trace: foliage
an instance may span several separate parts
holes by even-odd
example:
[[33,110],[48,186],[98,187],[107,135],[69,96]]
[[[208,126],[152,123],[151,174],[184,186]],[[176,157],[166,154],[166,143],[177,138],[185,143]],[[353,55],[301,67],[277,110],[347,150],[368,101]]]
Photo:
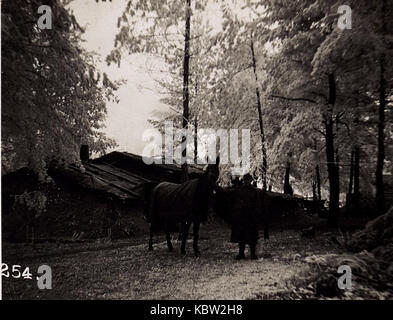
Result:
[[[361,145],[362,177],[372,175],[375,169],[376,157],[376,128],[379,84],[379,72],[378,63],[381,52],[392,58],[391,33],[382,42],[381,23],[381,6],[367,1],[351,1],[347,3],[352,9],[353,19],[352,29],[340,30],[337,24],[338,18],[337,7],[343,3],[336,1],[304,1],[287,3],[283,1],[277,0],[267,2],[265,14],[260,19],[271,28],[267,37],[275,50],[266,67],[267,76],[264,80],[267,96],[275,97],[269,106],[276,109],[280,98],[292,112],[302,118],[314,120],[310,123],[299,121],[291,123],[285,122],[286,130],[296,132],[304,132],[311,138],[318,140],[318,154],[325,150],[325,142],[319,132],[325,134],[323,124],[330,116],[334,122],[335,151],[340,163],[340,175],[346,177],[349,173],[350,154],[355,145]],[[276,137],[289,143],[276,143],[285,147],[280,150],[288,150],[288,144],[295,155],[295,171],[302,167],[301,158],[312,165],[316,160],[312,151],[314,145],[293,136],[288,140],[281,134]],[[327,77],[329,73],[335,74],[337,98],[332,110],[328,104],[329,92]],[[389,64],[387,71],[388,95],[392,95],[392,70]],[[387,109],[387,132],[391,132],[392,124],[391,110]],[[321,168],[324,172],[326,162],[320,153]],[[274,152],[282,157],[279,162],[284,163],[285,152]],[[301,176],[309,181],[311,170],[307,170],[308,174]],[[387,134],[386,145],[391,143],[391,135]],[[341,179],[342,185],[346,189],[346,179]],[[363,183],[370,183],[364,178]],[[387,156],[389,168],[391,166]]]
[[[107,58],[108,64],[117,63],[119,67],[124,55],[139,53],[143,53],[160,62],[162,67],[158,70],[153,70],[152,75],[157,84],[157,88],[162,97],[160,101],[169,107],[169,111],[160,113],[160,120],[150,119],[150,123],[157,129],[162,130],[166,120],[171,120],[176,128],[183,128],[183,120],[188,121],[187,127],[192,130],[194,126],[203,123],[210,101],[207,93],[209,60],[209,35],[212,31],[207,19],[203,17],[208,1],[191,1],[191,7],[188,8],[187,0],[174,0],[165,2],[141,0],[138,1],[129,1],[122,15],[118,20],[119,31],[116,36],[115,47]],[[190,10],[190,40],[189,69],[187,74],[188,86],[184,86],[184,76],[183,65],[186,54],[184,28],[186,20],[186,10]],[[184,114],[184,93],[186,89],[189,93],[188,105],[189,111],[188,119],[183,119]],[[177,147],[176,141],[173,147]]]
[[15,196],[15,205],[20,205],[24,206],[30,211],[35,211],[35,217],[39,216],[41,213],[45,211],[46,207],[47,199],[44,193],[43,193],[39,191],[34,191],[30,192],[24,192],[23,194]]
[[[347,4],[352,8],[353,28],[349,30],[341,30],[337,26],[339,1],[324,1],[314,0],[296,1],[289,4],[281,0],[274,0],[263,3],[256,1],[241,1],[235,4],[218,2],[221,25],[213,31],[203,17],[208,13],[211,3],[205,0],[200,7],[192,7],[190,86],[191,98],[191,119],[197,119],[198,126],[218,128],[251,128],[252,174],[260,176],[262,165],[261,143],[256,104],[255,87],[260,90],[268,167],[268,184],[277,190],[282,190],[285,166],[288,159],[288,153],[292,152],[291,181],[297,193],[310,194],[315,176],[315,166],[319,164],[323,197],[328,195],[325,125],[328,118],[333,122],[335,156],[339,166],[341,199],[346,192],[349,173],[351,152],[355,146],[361,146],[361,167],[362,189],[371,193],[377,155],[376,132],[379,82],[378,63],[381,52],[385,52],[388,62],[392,56],[391,44],[392,36],[390,31],[384,38],[381,34],[381,6],[367,1],[351,1]],[[163,95],[162,101],[170,106],[170,112],[162,113],[162,119],[151,121],[154,126],[161,129],[165,120],[173,120],[179,128],[182,121],[181,67],[184,52],[182,47],[184,18],[184,1],[171,1],[165,4],[152,1],[141,0],[136,2],[130,2],[119,21],[119,32],[116,39],[116,47],[107,58],[108,62],[120,63],[122,55],[137,52],[144,52],[161,58],[168,68],[166,75],[156,80]],[[387,108],[386,131],[387,154],[391,154],[393,120],[391,108]],[[335,74],[337,99],[332,110],[328,103],[329,93],[328,72]],[[392,92],[392,65],[387,63],[388,97]],[[255,47],[257,83],[252,70],[251,40]],[[387,172],[392,168],[392,162],[386,157]],[[230,167],[222,167],[224,177]],[[393,29],[389,20],[387,30]]]
[[114,141],[108,139],[100,132],[106,113],[105,99],[115,99],[114,92],[117,88],[117,84],[111,82],[105,74],[102,75],[96,71],[94,56],[85,51],[80,45],[83,29],[79,26],[74,17],[65,7],[68,1],[51,0],[46,3],[52,8],[52,29],[39,29],[36,23],[39,17],[37,10],[42,3],[37,0],[30,1],[5,1],[2,5],[2,150],[3,169],[7,171],[23,166],[28,166],[43,176],[48,162],[54,158],[68,162],[77,160],[80,144],[89,144],[93,152],[104,152],[107,147],[114,145]]

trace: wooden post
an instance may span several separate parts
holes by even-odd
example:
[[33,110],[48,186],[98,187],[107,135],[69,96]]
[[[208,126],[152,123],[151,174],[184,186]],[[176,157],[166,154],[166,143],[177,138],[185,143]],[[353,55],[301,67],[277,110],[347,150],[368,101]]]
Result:
[[85,145],[81,145],[80,150],[80,160],[83,161],[88,161],[89,159],[89,146],[84,144]]

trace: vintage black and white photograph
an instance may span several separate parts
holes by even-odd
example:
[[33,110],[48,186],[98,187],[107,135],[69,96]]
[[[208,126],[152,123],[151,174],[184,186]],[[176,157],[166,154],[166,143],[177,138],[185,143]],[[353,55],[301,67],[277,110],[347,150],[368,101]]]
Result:
[[149,315],[182,317],[188,313],[242,315],[245,300],[393,300],[393,0],[2,0],[1,11],[1,300],[78,300],[231,301],[231,303],[197,305],[192,309],[155,303],[149,310]]

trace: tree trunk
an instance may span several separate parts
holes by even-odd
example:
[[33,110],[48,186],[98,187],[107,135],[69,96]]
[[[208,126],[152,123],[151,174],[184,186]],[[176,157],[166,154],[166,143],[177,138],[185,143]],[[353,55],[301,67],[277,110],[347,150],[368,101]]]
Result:
[[314,138],[314,143],[315,161],[315,170],[316,176],[315,174],[316,185],[318,200],[320,203],[321,199],[321,183],[320,176],[319,159],[318,150],[317,139]]
[[[384,157],[385,159],[384,140],[385,114],[386,102],[386,91],[385,68],[385,54],[381,52],[379,64],[380,70],[380,80],[379,101],[378,116],[379,114],[378,125],[378,152],[377,157],[376,180],[376,211],[377,215],[383,214],[385,207],[384,190],[383,175]],[[383,0],[382,3],[381,13],[382,23],[382,31],[383,43],[387,31],[386,28],[386,21],[385,17],[386,5],[386,0]]]
[[267,157],[266,152],[265,139],[263,123],[262,110],[260,98],[260,94],[258,84],[258,79],[256,71],[256,63],[253,40],[252,42],[251,40],[251,46],[252,62],[255,79],[256,85],[256,94],[257,102],[258,116],[260,131],[261,138],[262,154],[262,174],[263,190],[267,190]]
[[316,188],[316,184],[314,180],[312,183],[312,196],[313,202],[316,202],[317,201]]
[[321,201],[321,188],[320,171],[318,163],[316,166],[316,178],[317,190],[318,200]]
[[289,180],[290,174],[290,165],[289,161],[287,161],[285,173],[284,184],[284,194],[290,194],[289,190],[290,186]]
[[338,224],[339,202],[339,177],[338,166],[336,163],[334,148],[333,117],[333,109],[335,104],[336,98],[336,89],[335,78],[334,74],[329,74],[328,78],[329,80],[329,95],[328,108],[327,112],[325,116],[325,129],[326,151],[327,163],[329,186],[329,215],[328,222],[329,226],[336,227]]
[[351,213],[352,209],[352,202],[353,198],[352,196],[353,186],[353,182],[354,164],[354,151],[352,150],[351,152],[350,169],[349,185],[348,190],[346,197],[346,213],[349,214]]
[[313,209],[313,214],[319,214],[319,209],[320,203],[317,198],[316,186],[316,182],[314,180],[312,183],[312,196],[313,204],[312,211]]
[[290,184],[290,163],[291,153],[289,153],[288,156],[288,158],[286,166],[284,182],[284,194],[293,195],[293,190]]
[[353,149],[351,153],[350,183],[348,194],[347,209],[353,213],[358,214],[359,212],[360,190],[359,182],[360,176],[360,157],[359,134],[359,91],[355,90],[356,105],[354,117],[354,123],[353,134],[351,135],[351,139],[353,142]]
[[360,148],[357,144],[355,147],[354,156],[354,173],[353,171],[354,177],[354,185],[353,202],[353,206],[355,214],[358,213],[359,208],[360,192],[360,182],[359,184],[360,178]]
[[349,185],[348,190],[348,194],[352,194],[353,186],[353,180],[354,164],[354,151],[351,152],[350,170]]
[[198,131],[198,128],[197,115],[195,115],[194,122],[194,162],[196,165],[198,158],[198,147],[197,149],[198,141],[197,135]]
[[[194,163],[197,164],[198,156],[198,139],[197,135],[198,131],[198,119],[196,107],[195,105],[194,118]],[[198,91],[198,83],[196,80],[195,85],[195,99],[197,99]]]
[[[185,47],[184,51],[183,74],[183,120],[182,125],[183,129],[187,129],[189,120],[189,70],[190,48],[190,14],[191,0],[186,0],[186,12],[185,35]],[[182,167],[183,179],[184,181],[188,180],[188,166],[186,160]],[[186,145],[182,153],[183,159],[186,159],[187,149]],[[186,143],[186,137],[182,137],[182,143]]]

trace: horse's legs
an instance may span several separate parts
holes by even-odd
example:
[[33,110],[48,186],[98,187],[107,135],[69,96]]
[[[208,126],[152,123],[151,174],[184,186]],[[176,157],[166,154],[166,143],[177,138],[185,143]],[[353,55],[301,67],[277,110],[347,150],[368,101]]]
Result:
[[150,233],[149,246],[149,250],[153,250],[153,229],[151,225],[150,226]]
[[169,253],[170,252],[174,251],[173,250],[173,248],[170,237],[170,234],[167,230],[166,232],[166,239]]
[[190,226],[187,222],[183,222],[182,225],[182,239],[181,250],[181,254],[185,254],[185,247],[188,235],[189,228]]
[[198,246],[199,232],[200,223],[198,222],[194,222],[193,225],[193,247],[195,256],[199,256],[200,254]]

